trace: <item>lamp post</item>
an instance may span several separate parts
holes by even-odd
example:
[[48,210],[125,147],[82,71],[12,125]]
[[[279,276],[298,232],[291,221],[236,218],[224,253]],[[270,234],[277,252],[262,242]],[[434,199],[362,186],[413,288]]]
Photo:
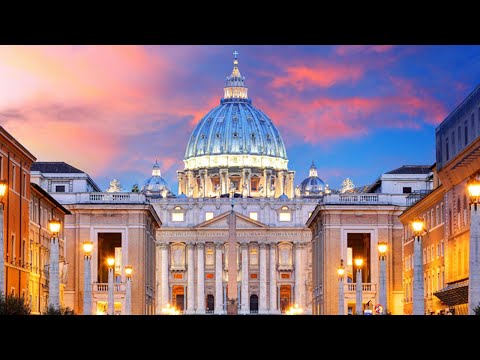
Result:
[[358,315],[362,315],[363,313],[363,292],[362,273],[363,259],[361,258],[357,258],[354,260],[356,267],[357,265],[356,280],[356,314]]
[[424,228],[424,220],[419,218],[412,221],[411,225],[414,233],[414,268],[413,291],[413,315],[425,315],[424,289],[424,285],[423,262],[422,253],[421,234]]
[[470,178],[467,186],[470,198],[470,228],[469,251],[469,276],[468,299],[468,315],[475,315],[474,308],[480,305],[480,251],[479,247],[480,235],[480,211],[477,210],[477,205],[480,199],[480,181],[475,177]]
[[342,258],[341,263],[339,268],[337,268],[338,280],[338,289],[339,293],[338,308],[338,315],[343,315],[345,314],[344,305],[344,279],[345,269],[343,264],[343,260]]
[[60,305],[59,282],[59,241],[58,236],[60,231],[61,225],[60,221],[56,219],[51,219],[48,224],[52,236],[51,239],[50,255],[49,276],[49,306],[55,309],[59,309]]
[[387,314],[387,301],[386,278],[386,254],[388,247],[387,242],[378,242],[379,260],[380,264],[379,285],[379,302],[383,309],[381,314]]
[[92,315],[92,299],[91,276],[91,259],[92,257],[93,243],[90,241],[83,242],[84,260],[84,294],[83,315]]
[[126,284],[126,288],[125,307],[125,314],[127,315],[131,315],[131,284],[132,278],[133,268],[131,265],[127,265],[126,267],[125,265]]
[[107,302],[108,307],[107,314],[110,315],[114,315],[114,269],[115,259],[113,258],[109,258],[107,259],[108,271],[108,304]]
[[6,293],[5,288],[5,274],[4,253],[4,202],[3,200],[8,188],[8,184],[6,180],[0,180],[0,293]]

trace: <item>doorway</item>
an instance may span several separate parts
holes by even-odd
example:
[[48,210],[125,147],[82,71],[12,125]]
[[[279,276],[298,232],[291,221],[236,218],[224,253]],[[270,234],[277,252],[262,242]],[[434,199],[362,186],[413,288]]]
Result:
[[285,313],[287,309],[291,306],[291,297],[292,299],[291,292],[291,285],[281,285],[280,288],[280,307],[281,313]]
[[250,313],[255,314],[259,313],[258,312],[258,297],[256,294],[252,294],[250,297]]

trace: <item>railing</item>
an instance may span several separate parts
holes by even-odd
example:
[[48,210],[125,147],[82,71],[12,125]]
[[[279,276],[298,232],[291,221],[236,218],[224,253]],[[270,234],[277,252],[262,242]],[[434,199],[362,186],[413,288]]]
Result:
[[416,190],[408,195],[406,198],[406,204],[407,206],[411,206],[420,200],[432,191],[433,190]]
[[[108,283],[93,283],[93,292],[108,292]],[[125,292],[125,284],[121,283],[115,283],[114,286],[114,292]]]
[[206,310],[206,312],[204,313],[209,314],[214,314],[214,310]]
[[[376,283],[362,283],[362,291],[365,292],[376,292]],[[347,292],[356,292],[356,283],[346,283],[348,284],[344,284],[346,293]]]
[[258,314],[258,310],[250,310],[250,314]]
[[347,204],[345,205],[354,204],[362,204],[385,205],[395,205],[406,206],[406,198],[405,194],[375,194],[332,194],[322,197],[319,201],[320,204]]
[[62,204],[74,204],[103,203],[116,203],[141,204],[148,203],[148,201],[143,193],[129,193],[125,192],[121,193],[97,192],[78,192],[74,193],[54,193],[54,198]]

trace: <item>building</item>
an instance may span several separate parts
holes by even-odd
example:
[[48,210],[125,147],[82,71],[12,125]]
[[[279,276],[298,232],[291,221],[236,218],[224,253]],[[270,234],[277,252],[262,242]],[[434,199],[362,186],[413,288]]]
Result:
[[[352,183],[349,191],[330,194],[322,197],[306,224],[312,231],[313,280],[313,299],[312,310],[314,314],[338,314],[340,309],[346,314],[354,314],[357,303],[356,284],[356,268],[352,259],[363,258],[362,275],[362,309],[379,303],[379,283],[380,275],[378,242],[386,242],[388,247],[386,258],[386,277],[387,303],[381,305],[386,306],[387,312],[394,314],[403,314],[402,258],[403,244],[403,227],[398,218],[406,207],[407,197],[411,191],[430,189],[432,180],[430,166],[422,165],[418,166],[406,165],[381,175],[370,187],[359,187],[360,191],[355,191]],[[340,285],[337,269],[344,264],[345,280]],[[338,290],[342,286],[342,293]]]
[[437,174],[435,165],[432,166],[433,179],[432,184],[433,190],[417,194],[413,193],[407,197],[407,204],[409,207],[401,214],[399,218],[404,227],[403,246],[403,277],[404,299],[404,314],[413,314],[413,308],[414,248],[413,244],[414,238],[411,223],[416,219],[420,218],[424,221],[426,233],[422,238],[421,249],[422,247],[422,260],[424,276],[424,287],[425,309],[426,314],[445,314],[445,305],[434,294],[441,289],[445,287],[445,268],[444,255],[445,251],[444,230],[445,211],[444,200],[445,193],[444,188],[439,179]]
[[72,214],[59,203],[48,193],[35,183],[30,183],[29,230],[29,258],[28,263],[30,272],[29,276],[28,293],[28,298],[32,314],[40,314],[47,310],[48,306],[51,234],[48,225],[49,220],[56,219],[60,221],[63,226],[60,228],[59,239],[59,244],[60,304],[64,306],[64,293],[68,271],[68,265],[66,253],[67,247],[65,243],[65,215]]
[[84,266],[84,255],[81,247],[84,241],[93,241],[91,268],[92,283],[92,314],[106,314],[108,289],[107,278],[108,271],[106,260],[110,257],[115,258],[114,306],[116,315],[125,313],[125,265],[133,265],[131,310],[133,314],[153,314],[155,309],[155,231],[162,224],[156,213],[143,194],[139,193],[102,192],[88,174],[66,163],[37,162],[32,165],[33,174],[32,181],[38,182],[44,190],[50,189],[49,193],[72,214],[65,217],[66,260],[69,265],[64,293],[65,304],[75,310],[78,314],[83,314]]
[[[479,175],[480,160],[480,86],[477,86],[435,129],[436,143],[436,170],[438,174],[439,184],[432,193],[412,205],[402,217],[402,222],[406,225],[413,215],[425,216],[428,228],[422,238],[425,263],[425,308],[427,313],[441,313],[466,314],[478,304],[468,304],[468,293],[475,290],[469,289],[470,273],[469,261],[474,254],[470,244],[470,217],[471,213],[467,188],[467,182],[470,177]],[[406,228],[406,239],[412,235]],[[432,244],[435,256],[432,261]],[[437,248],[440,243],[440,257]],[[432,228],[432,220],[437,225]],[[406,293],[410,293],[407,286]]]
[[160,192],[168,193],[165,186],[156,193],[149,190],[148,197],[162,220],[162,227],[157,230],[157,313],[161,313],[169,303],[188,314],[227,314],[229,303],[235,303],[240,314],[275,314],[284,312],[294,304],[309,312],[311,308],[311,233],[305,224],[318,199],[307,195],[318,195],[320,188],[305,185],[303,192],[294,186],[294,171],[289,170],[286,150],[279,132],[267,115],[253,105],[238,67],[238,61],[235,57],[231,75],[227,79],[220,105],[211,110],[196,126],[187,145],[184,159],[185,169],[177,172],[179,197],[165,196]]
[[30,191],[30,168],[36,158],[0,125],[0,179],[7,181],[7,189],[3,201],[4,212],[3,225],[4,240],[0,249],[0,266],[5,277],[0,282],[5,288],[0,288],[1,292],[24,297],[28,299],[28,289],[30,268],[29,263],[29,215]]

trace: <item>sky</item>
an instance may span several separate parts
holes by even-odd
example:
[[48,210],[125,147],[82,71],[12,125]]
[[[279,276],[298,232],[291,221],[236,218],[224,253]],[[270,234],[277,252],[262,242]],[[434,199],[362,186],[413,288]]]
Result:
[[102,190],[106,190],[112,178],[118,179],[125,191],[130,191],[134,183],[141,186],[151,174],[153,163],[158,160],[163,176],[176,194],[177,190],[176,171],[184,169],[183,158],[189,137],[198,122],[214,107],[220,104],[226,77],[232,71],[233,51],[238,51],[239,70],[245,78],[252,104],[264,112],[278,128],[286,147],[290,170],[295,170],[296,185],[306,178],[312,160],[316,164],[319,176],[335,190],[347,176],[357,186],[371,184],[383,173],[404,165],[432,165],[435,161],[435,128],[480,82],[480,46],[327,45],[231,45],[92,46],[0,46],[0,124],[40,161],[64,161],[88,173]]

